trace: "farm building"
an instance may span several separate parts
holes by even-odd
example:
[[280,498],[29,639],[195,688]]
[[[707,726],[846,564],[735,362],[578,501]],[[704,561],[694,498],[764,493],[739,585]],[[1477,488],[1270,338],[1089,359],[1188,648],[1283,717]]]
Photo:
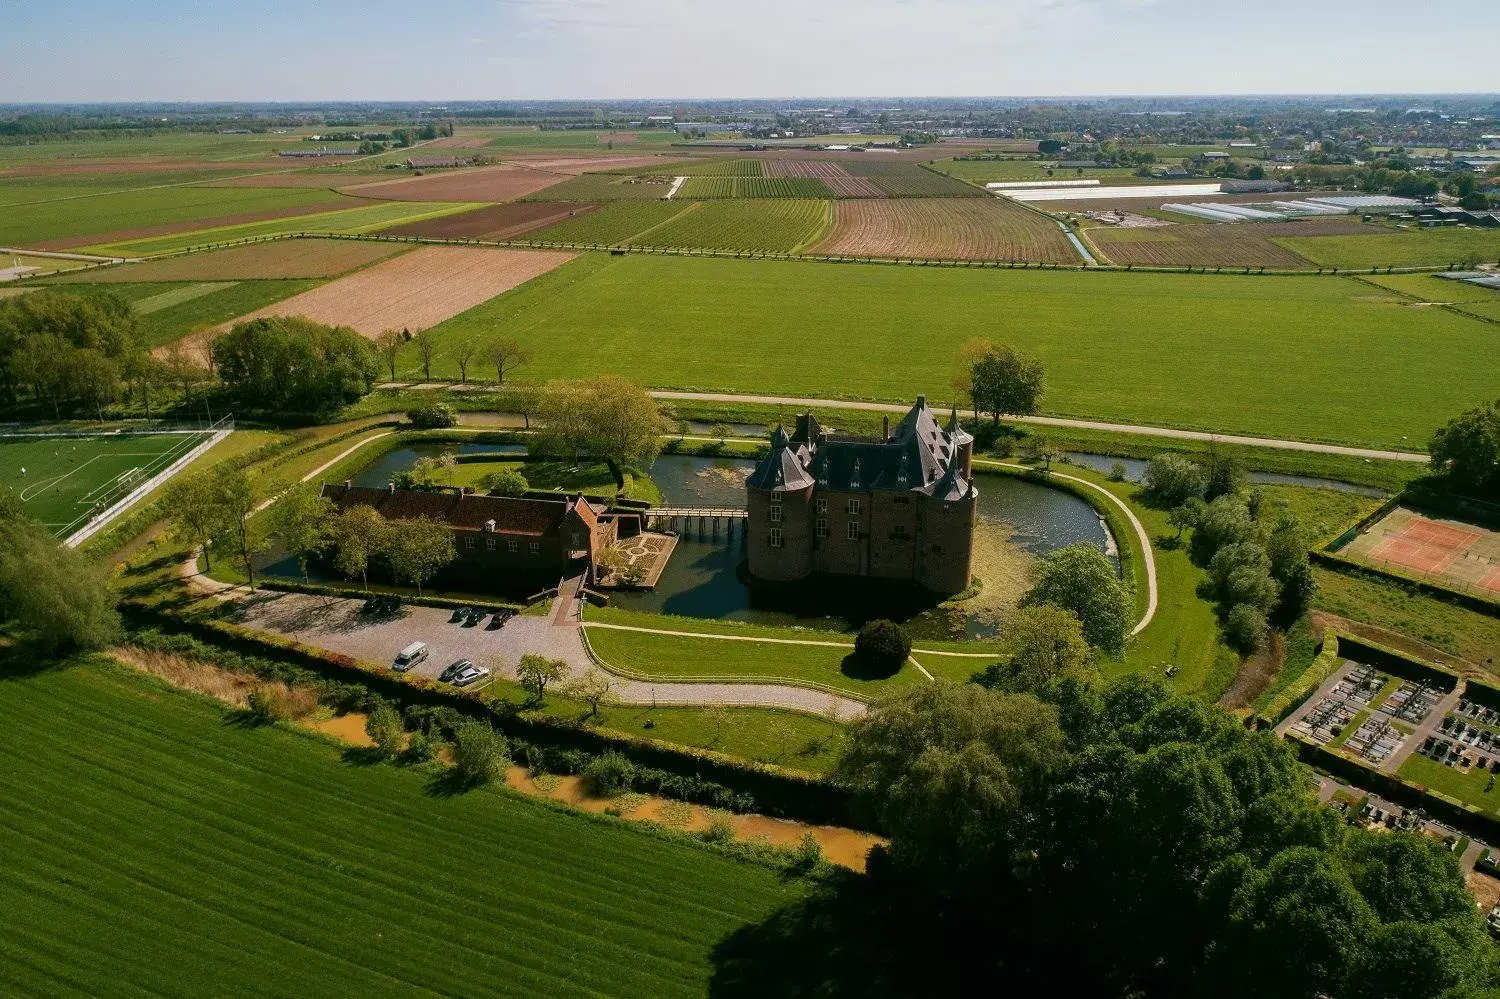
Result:
[[415,169],[446,168],[466,166],[471,164],[472,159],[467,157],[448,157],[411,157],[404,162],[408,168]]
[[750,574],[764,580],[793,581],[821,574],[916,582],[935,594],[952,595],[970,586],[977,497],[971,475],[973,438],[959,426],[956,411],[942,428],[921,395],[893,432],[870,438],[827,432],[809,412],[801,415],[790,437],[778,426],[769,452],[747,480],[748,522],[746,539]]
[[339,156],[352,156],[357,155],[357,149],[329,149],[321,147],[317,149],[304,149],[282,150],[277,154],[282,157],[309,158]]

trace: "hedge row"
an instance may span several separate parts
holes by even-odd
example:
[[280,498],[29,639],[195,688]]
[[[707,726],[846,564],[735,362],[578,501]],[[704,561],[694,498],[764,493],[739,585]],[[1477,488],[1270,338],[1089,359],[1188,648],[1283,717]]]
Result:
[[1333,629],[1327,628],[1324,634],[1317,656],[1297,681],[1286,688],[1256,716],[1257,727],[1270,728],[1280,724],[1335,671],[1342,662],[1340,635]]
[[1451,692],[1457,685],[1459,678],[1457,673],[1372,642],[1348,636],[1341,636],[1340,642],[1343,658],[1357,661],[1374,667],[1402,678],[1428,684]]
[[487,720],[513,741],[559,751],[576,750],[590,755],[616,750],[638,766],[718,785],[743,797],[731,799],[742,806],[750,803],[757,812],[816,823],[859,827],[849,791],[825,781],[709,751],[670,745],[642,737],[577,725],[545,715],[521,714],[516,705],[487,691],[456,688],[422,676],[395,673],[388,668],[250,629],[216,618],[186,617],[128,602],[121,608],[134,623],[178,630],[208,642],[254,657],[280,657],[335,682],[358,684],[377,696],[403,704],[451,707],[471,717]]
[[404,591],[366,591],[361,589],[279,579],[258,579],[256,585],[263,589],[319,595],[352,599],[365,599],[373,595],[397,595],[402,604],[450,609],[471,608],[489,611],[506,610],[519,611],[525,609],[523,604],[502,601],[473,599],[456,599],[425,595],[419,596]]
[[1423,594],[1487,616],[1500,618],[1500,600],[1490,599],[1407,574],[1386,566],[1377,566],[1353,559],[1336,552],[1323,549],[1314,549],[1309,552],[1309,559],[1320,566],[1352,576],[1374,577],[1384,582],[1393,582],[1416,589]]

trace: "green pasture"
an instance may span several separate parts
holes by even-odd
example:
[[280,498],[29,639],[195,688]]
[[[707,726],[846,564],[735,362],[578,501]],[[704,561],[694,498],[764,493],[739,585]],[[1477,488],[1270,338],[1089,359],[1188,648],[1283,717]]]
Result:
[[1472,263],[1500,261],[1500,229],[1443,228],[1364,236],[1275,237],[1273,241],[1307,258],[1320,266],[1350,269],[1381,267],[1444,267],[1450,265],[1466,266]]
[[71,293],[87,294],[95,291],[121,296],[133,304],[139,316],[147,347],[162,346],[188,335],[235,319],[257,309],[310,289],[323,282],[319,279],[258,279],[227,282],[160,282],[89,284],[69,282],[66,286]]
[[349,198],[350,208],[263,221],[208,228],[158,237],[150,237],[88,247],[88,251],[125,256],[149,256],[217,243],[293,233],[363,234],[390,227],[470,210],[480,205],[468,203],[373,201]]
[[287,161],[274,156],[277,150],[302,147],[301,134],[314,134],[317,129],[302,129],[283,134],[224,135],[212,132],[171,132],[150,134],[140,131],[123,131],[82,139],[60,139],[31,143],[0,146],[0,169],[84,160],[113,159],[144,163],[181,161],[220,162],[237,168],[285,166]]
[[568,219],[550,227],[528,234],[522,238],[541,242],[556,242],[592,245],[619,245],[667,221],[690,206],[687,202],[658,200],[649,201],[626,201],[605,205],[595,211]]
[[644,247],[684,248],[743,251],[796,252],[815,243],[832,222],[832,204],[825,200],[736,200],[697,202],[689,210],[673,216],[666,223],[630,238],[628,245]]
[[89,513],[94,504],[105,497],[119,498],[108,490],[123,474],[135,469],[143,469],[142,481],[169,462],[168,455],[191,449],[199,438],[189,435],[135,435],[92,437],[34,437],[0,436],[0,486],[8,486],[21,498],[25,514],[42,522],[54,533]]
[[351,207],[360,203],[326,190],[259,188],[217,188],[179,186],[99,193],[81,189],[80,196],[25,204],[10,204],[0,215],[0,245],[23,246],[48,240],[235,215],[346,200]]
[[[1415,307],[1354,280],[1308,277],[1011,271],[590,254],[435,327],[442,351],[434,373],[454,378],[458,367],[445,352],[461,339],[515,337],[532,351],[528,381],[614,371],[655,387],[906,402],[919,392],[946,401],[956,351],[967,338],[980,335],[1034,352],[1048,368],[1043,410],[1053,415],[1417,450],[1453,414],[1492,397],[1500,374],[1492,326],[1444,310]],[[670,243],[686,220],[681,218],[651,233],[651,242]],[[401,363],[409,374],[419,367],[414,349]]]
[[0,900],[9,928],[0,943],[0,989],[17,994],[103,993],[211,994],[232,982],[238,991],[384,995],[397,993],[698,996],[708,989],[714,945],[738,927],[759,920],[800,894],[800,883],[692,843],[565,810],[501,790],[454,790],[433,770],[371,765],[319,738],[283,729],[248,725],[222,707],[98,660],[24,676],[13,662],[0,682],[7,710],[0,743],[8,763],[0,777],[8,849]]
[[[667,145],[676,139],[675,132],[668,130],[643,129],[638,131],[617,132],[573,130],[523,130],[503,131],[493,135],[488,144],[489,148],[501,150],[514,149],[555,149],[572,151],[585,150],[607,151],[612,143],[615,148],[628,150],[639,145]],[[636,138],[627,139],[631,134]]]

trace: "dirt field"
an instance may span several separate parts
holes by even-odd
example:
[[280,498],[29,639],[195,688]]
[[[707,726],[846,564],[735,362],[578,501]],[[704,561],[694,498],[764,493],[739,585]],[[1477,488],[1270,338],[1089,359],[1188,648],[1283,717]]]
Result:
[[469,239],[506,240],[540,228],[557,224],[598,209],[599,204],[565,202],[522,202],[490,206],[455,215],[413,223],[382,231],[382,235],[398,235],[442,239]]
[[100,246],[131,240],[261,221],[266,221],[358,207],[360,203],[342,199],[325,202],[209,218],[193,219],[117,231],[55,238],[30,244],[29,248],[48,250],[62,250],[87,246]]
[[204,182],[195,186],[210,187],[260,188],[327,188],[333,190],[336,186],[378,179],[380,175],[372,174],[363,175],[333,171],[315,172],[282,172],[251,175]]
[[1437,584],[1495,599],[1500,597],[1500,533],[1457,521],[1431,519],[1413,511],[1399,506],[1342,549],[1342,555],[1402,573],[1429,579]]
[[765,165],[765,175],[769,177],[810,178],[821,180],[838,198],[884,198],[884,193],[866,178],[853,176],[838,163],[827,161],[782,159],[768,161]]
[[406,250],[392,244],[330,239],[286,239],[90,271],[60,280],[71,282],[104,283],[279,279],[332,277]]
[[498,202],[514,200],[541,190],[564,179],[563,174],[504,165],[442,171],[417,177],[358,183],[340,188],[341,193],[364,198],[405,201],[463,202]]
[[1335,235],[1375,231],[1354,219],[1324,218],[1275,223],[1203,223],[1169,224],[1147,228],[1136,227],[1096,226],[1087,229],[1086,236],[1108,261],[1118,264],[1143,266],[1263,267],[1277,269],[1311,269],[1316,265],[1273,241],[1273,237]]
[[[427,329],[571,260],[576,255],[566,252],[454,247],[425,247],[240,317],[235,323],[263,316],[301,316],[323,323],[349,326],[371,338],[388,328]],[[211,336],[230,328],[231,322],[209,332]]]
[[930,259],[1019,260],[1076,264],[1082,262],[1061,231],[1050,221],[1013,204],[996,199],[909,199],[839,201],[835,206],[835,223],[829,235],[809,252],[868,256]]
[[506,164],[537,170],[574,176],[587,172],[649,168],[666,165],[678,161],[677,159],[646,155],[622,156],[617,155],[589,156],[509,156],[505,158]]

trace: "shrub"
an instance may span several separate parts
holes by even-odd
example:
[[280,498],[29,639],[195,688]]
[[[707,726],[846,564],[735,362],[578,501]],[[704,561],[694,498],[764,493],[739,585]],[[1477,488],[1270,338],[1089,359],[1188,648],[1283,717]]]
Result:
[[264,685],[255,687],[248,695],[246,709],[251,718],[262,724],[269,724],[284,716],[284,710],[279,693],[272,687]]
[[860,629],[855,642],[855,655],[863,667],[874,673],[882,675],[894,675],[905,663],[911,652],[911,641],[902,628],[894,622],[887,619],[879,619],[868,622]]
[[488,782],[500,776],[509,761],[507,741],[487,723],[467,720],[456,729],[453,744],[454,767],[458,776],[465,784],[474,785]]
[[530,488],[528,480],[518,469],[504,469],[500,471],[488,474],[482,478],[480,484],[495,495],[513,497],[522,496]]
[[823,857],[821,846],[813,833],[809,831],[802,836],[795,847],[791,852],[791,862],[794,869],[807,871],[815,867],[822,861]]
[[1249,654],[1259,647],[1265,636],[1267,626],[1265,613],[1257,607],[1250,604],[1237,604],[1229,612],[1225,620],[1224,629],[1226,642],[1243,654]]
[[618,794],[631,787],[635,772],[634,764],[622,754],[614,751],[608,751],[590,760],[583,768],[581,774],[584,787],[591,795],[598,797],[606,797]]
[[452,406],[442,403],[433,403],[409,409],[406,415],[411,424],[418,429],[434,429],[451,428],[457,424],[457,414]]
[[420,732],[415,732],[409,738],[401,757],[403,761],[409,764],[418,764],[430,761],[436,754],[436,748],[432,740]]
[[1201,496],[1205,489],[1206,477],[1203,469],[1182,455],[1167,453],[1152,458],[1148,464],[1143,479],[1145,490],[1155,500],[1165,506],[1178,507],[1191,498]]
[[401,716],[389,704],[381,704],[367,716],[365,727],[366,733],[384,757],[389,758],[397,754],[401,749],[404,736],[404,727]]
[[712,817],[707,828],[701,831],[699,835],[706,841],[716,843],[723,843],[733,840],[735,835],[732,822],[725,816],[720,815]]
[[1109,480],[1115,482],[1124,482],[1127,476],[1127,468],[1123,461],[1117,459],[1111,462],[1108,474]]

